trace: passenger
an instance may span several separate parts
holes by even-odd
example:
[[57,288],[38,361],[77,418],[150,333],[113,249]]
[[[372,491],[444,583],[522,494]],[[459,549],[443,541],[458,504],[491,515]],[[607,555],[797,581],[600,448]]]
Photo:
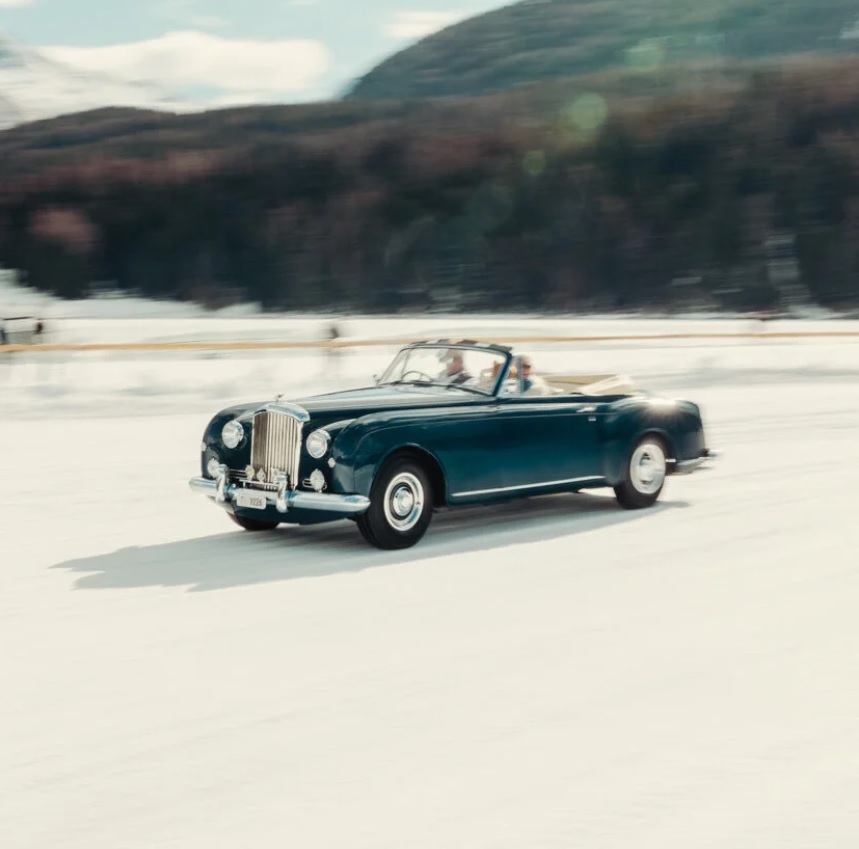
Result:
[[483,373],[481,381],[482,387],[490,392],[495,386],[502,367],[502,361],[496,361],[489,370],[488,373]]
[[534,379],[532,375],[532,363],[529,357],[521,357],[520,359],[522,374],[522,391],[526,392],[530,390],[534,384]]
[[522,375],[522,393],[532,395],[545,395],[552,394],[548,383],[540,376],[534,374],[532,364],[530,357],[522,356],[520,360]]

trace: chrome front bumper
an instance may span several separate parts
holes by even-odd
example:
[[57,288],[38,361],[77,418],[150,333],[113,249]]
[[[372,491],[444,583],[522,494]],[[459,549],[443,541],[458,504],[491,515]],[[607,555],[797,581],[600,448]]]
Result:
[[[294,508],[349,515],[357,515],[366,511],[371,502],[366,496],[310,492],[291,490],[287,489],[287,479],[282,475],[277,481],[277,490],[252,490],[257,495],[263,495],[268,505],[273,506],[281,513],[285,514]],[[240,489],[236,484],[228,482],[228,469],[223,465],[215,479],[196,477],[189,479],[189,485],[192,491],[206,496],[223,506],[235,502],[236,492]]]
[[684,475],[689,474],[707,464],[719,456],[719,452],[708,449],[704,449],[701,456],[690,460],[677,462],[673,465],[672,475]]

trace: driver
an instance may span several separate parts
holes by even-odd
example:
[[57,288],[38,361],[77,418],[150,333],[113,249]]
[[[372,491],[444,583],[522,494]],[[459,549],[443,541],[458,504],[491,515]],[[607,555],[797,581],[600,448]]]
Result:
[[462,353],[456,350],[448,351],[447,364],[444,375],[448,383],[457,385],[462,384],[472,379],[472,375],[465,370]]

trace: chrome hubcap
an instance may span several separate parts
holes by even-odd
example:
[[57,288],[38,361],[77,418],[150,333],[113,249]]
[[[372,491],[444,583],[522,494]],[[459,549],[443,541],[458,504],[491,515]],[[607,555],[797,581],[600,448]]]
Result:
[[384,498],[384,509],[386,520],[391,527],[398,531],[408,531],[416,525],[422,515],[425,497],[423,487],[419,479],[410,473],[401,473],[393,478],[386,490]]
[[394,493],[392,497],[392,512],[399,518],[407,516],[413,508],[415,500],[413,492],[405,486],[400,486]]
[[657,443],[644,443],[635,450],[630,463],[630,478],[635,489],[642,494],[651,495],[659,491],[664,482],[666,471],[666,458],[662,447]]

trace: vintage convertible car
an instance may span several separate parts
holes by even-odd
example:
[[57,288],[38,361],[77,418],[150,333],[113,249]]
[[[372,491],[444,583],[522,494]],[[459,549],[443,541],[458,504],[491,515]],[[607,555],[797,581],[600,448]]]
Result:
[[217,502],[239,526],[251,532],[272,529],[281,523],[308,524],[352,517],[366,540],[383,550],[413,546],[425,533],[436,508],[611,486],[623,508],[646,508],[658,499],[667,475],[690,473],[715,455],[706,446],[700,408],[692,402],[660,399],[637,390],[626,377],[610,375],[530,375],[527,361],[507,346],[469,341],[437,340],[406,345],[371,387],[303,398],[243,404],[218,411],[205,429],[201,449],[202,476],[191,478],[190,487]]

